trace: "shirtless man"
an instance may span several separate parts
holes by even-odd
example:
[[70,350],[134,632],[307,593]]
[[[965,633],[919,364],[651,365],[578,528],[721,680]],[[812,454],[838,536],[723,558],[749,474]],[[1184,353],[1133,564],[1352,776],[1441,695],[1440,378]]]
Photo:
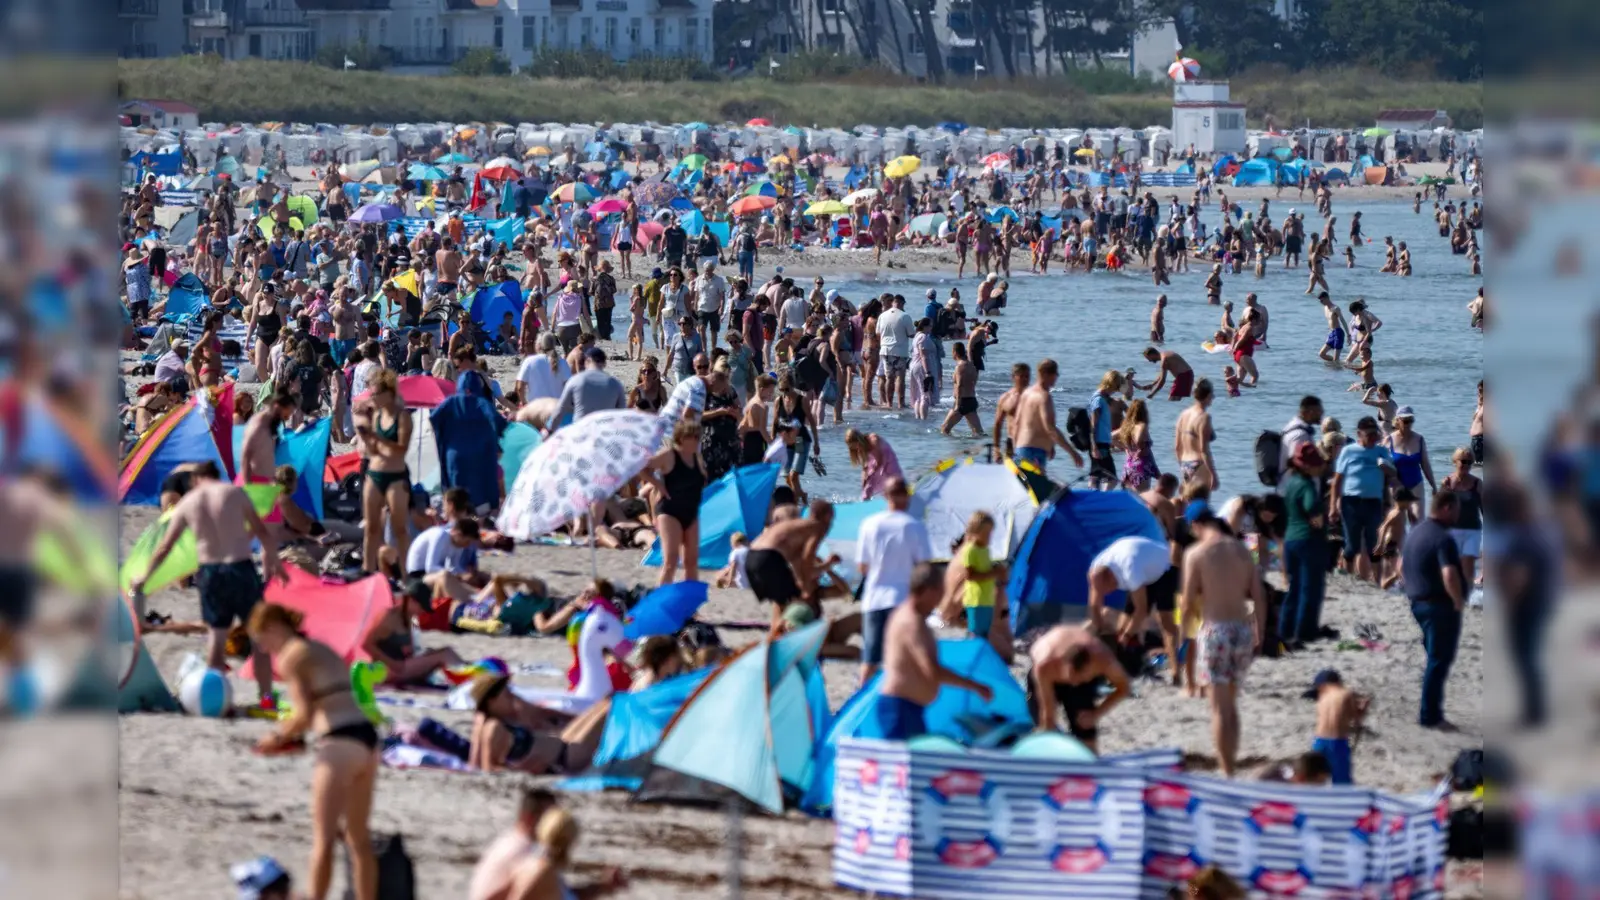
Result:
[[941,434],[950,435],[956,423],[965,418],[975,438],[985,436],[977,414],[978,400],[976,396],[977,370],[968,357],[966,346],[961,343],[954,343],[951,347],[952,356],[956,363],[953,380],[953,406],[941,426]]
[[1180,414],[1175,425],[1175,454],[1179,462],[1184,482],[1199,479],[1208,481],[1213,492],[1219,488],[1219,478],[1212,454],[1212,446],[1215,436],[1208,409],[1214,397],[1214,390],[1209,379],[1199,379],[1193,390],[1194,403]]
[[333,336],[330,342],[330,351],[337,365],[343,366],[346,359],[359,343],[361,336],[360,332],[361,318],[359,309],[345,297],[345,292],[341,291],[337,295],[333,306],[330,312],[334,328]]
[[745,406],[738,427],[741,445],[740,465],[753,465],[761,463],[767,449],[775,438],[769,426],[770,405],[776,390],[776,381],[771,375],[763,374],[756,378],[756,393]]
[[[261,543],[263,567],[268,578],[277,578],[287,585],[287,575],[277,557],[275,531],[265,526],[244,490],[224,482],[214,461],[197,464],[192,470],[193,486],[171,510],[168,528],[151,557],[147,573],[158,571],[185,531],[193,531],[199,567],[194,580],[200,599],[201,617],[209,629],[207,667],[224,672],[226,665],[225,648],[231,627],[247,622],[255,605],[262,599],[263,585],[252,558],[252,538]],[[261,698],[272,698],[272,662],[257,646],[252,653],[253,668]],[[146,575],[130,581],[129,590],[136,599],[142,597]]]
[[1266,346],[1269,323],[1269,314],[1265,306],[1259,302],[1257,294],[1252,292],[1245,295],[1246,317],[1253,311],[1256,315],[1257,335],[1258,342],[1262,347]]
[[1208,275],[1205,284],[1209,305],[1217,305],[1221,303],[1223,285],[1222,272],[1222,265],[1218,263],[1213,265],[1213,271]]
[[[1154,347],[1147,347],[1143,354],[1146,360],[1159,365],[1158,377],[1148,386],[1147,399],[1153,398],[1166,383],[1170,374],[1172,383],[1168,399],[1174,401],[1190,397],[1194,382],[1194,374],[1192,368],[1181,355],[1174,351],[1159,351]],[[1134,389],[1139,389],[1143,386],[1133,384]]]
[[1150,343],[1155,344],[1164,343],[1164,311],[1169,301],[1165,294],[1160,294],[1150,315]]
[[462,265],[462,256],[454,241],[449,236],[443,238],[441,247],[435,254],[435,263],[438,274],[435,291],[447,302],[454,299],[455,290],[460,280]]
[[1050,392],[1057,380],[1059,372],[1057,362],[1047,358],[1037,366],[1038,382],[1024,390],[1017,404],[1014,430],[1016,447],[1014,457],[1018,463],[1026,462],[1043,474],[1057,447],[1065,450],[1077,466],[1082,467],[1084,460],[1057,427],[1054,404]]
[[1209,687],[1213,734],[1221,775],[1230,779],[1234,774],[1241,733],[1236,697],[1255,653],[1259,651],[1266,629],[1267,607],[1255,561],[1247,547],[1234,537],[1225,522],[1205,512],[1190,523],[1199,540],[1185,554],[1182,581],[1182,615],[1185,621],[1202,620],[1197,640],[1200,684]]
[[812,607],[817,616],[821,616],[820,604],[815,597],[818,577],[822,572],[839,561],[837,554],[819,562],[817,553],[835,517],[832,505],[827,500],[811,499],[808,516],[770,525],[751,543],[746,559],[747,579],[757,599],[772,604],[772,634],[782,635],[784,609],[792,602],[802,602]]
[[239,484],[252,484],[269,483],[273,480],[276,468],[275,453],[279,425],[289,420],[296,409],[296,401],[293,395],[286,390],[278,390],[267,407],[251,417],[245,429],[242,446],[238,450],[237,476]]
[[1318,296],[1329,330],[1325,343],[1318,355],[1323,361],[1337,363],[1346,343],[1347,334],[1343,313],[1331,299],[1328,291],[1322,291]]
[[1170,567],[1157,582],[1147,587],[1146,593],[1156,610],[1157,621],[1162,632],[1164,645],[1174,686],[1181,684],[1179,653],[1179,631],[1176,620],[1176,597],[1184,550],[1184,546],[1176,540],[1181,510],[1175,500],[1179,485],[1178,478],[1170,473],[1164,473],[1139,497],[1161,525],[1168,540]]
[[[1082,625],[1056,625],[1038,638],[1030,648],[1031,669],[1027,685],[1028,704],[1039,731],[1054,731],[1058,724],[1058,709],[1066,714],[1066,723],[1071,734],[1092,751],[1098,753],[1098,726],[1107,714],[1131,694],[1129,675],[1111,650],[1097,634]],[[1114,689],[1103,701],[1098,699],[1102,682],[1109,682]]]
[[1015,363],[1011,371],[1011,387],[997,399],[995,415],[991,430],[995,443],[997,457],[1001,455],[1007,458],[1013,457],[1012,439],[1006,437],[1004,430],[1007,421],[1015,419],[1021,399],[1031,381],[1031,369],[1026,363]]
[[992,689],[942,666],[938,659],[937,642],[926,621],[939,604],[944,594],[942,573],[925,563],[919,563],[912,572],[909,598],[894,608],[886,625],[882,681],[874,712],[884,740],[906,741],[926,733],[924,711],[937,697],[941,688],[947,685],[976,693],[986,704],[993,698]]

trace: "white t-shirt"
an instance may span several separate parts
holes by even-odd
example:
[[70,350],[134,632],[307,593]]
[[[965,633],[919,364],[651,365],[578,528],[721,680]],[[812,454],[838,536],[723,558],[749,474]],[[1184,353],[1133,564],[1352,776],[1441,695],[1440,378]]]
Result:
[[452,526],[448,524],[439,524],[426,529],[411,543],[407,556],[406,569],[407,573],[422,572],[430,574],[441,571],[464,572],[476,568],[476,550],[471,547],[456,547],[450,537]]
[[566,383],[572,373],[569,365],[564,358],[558,359],[553,372],[549,358],[542,354],[536,354],[525,358],[519,370],[517,380],[527,385],[526,394],[522,399],[523,404],[538,399],[559,399]]
[[930,539],[924,524],[905,512],[889,510],[869,517],[862,522],[857,540],[856,557],[858,564],[868,567],[861,597],[862,609],[869,612],[894,608],[908,597],[912,572],[917,564],[931,559]]
[[880,314],[876,324],[881,343],[881,352],[883,356],[910,358],[911,353],[911,341],[915,331],[909,314],[902,310],[892,309]]
[[780,310],[780,314],[783,326],[798,329],[804,328],[809,311],[809,305],[803,297],[793,297],[785,301]]
[[1170,568],[1170,550],[1167,543],[1138,536],[1128,536],[1116,540],[1093,559],[1089,571],[1104,567],[1113,573],[1121,590],[1130,591],[1145,587],[1157,580]]
[[749,547],[739,547],[731,549],[729,561],[733,568],[734,576],[733,587],[749,589],[749,585],[746,567],[746,560],[749,551]]
[[791,452],[780,438],[772,442],[765,452],[763,459],[764,463],[775,463],[782,467],[787,466]]

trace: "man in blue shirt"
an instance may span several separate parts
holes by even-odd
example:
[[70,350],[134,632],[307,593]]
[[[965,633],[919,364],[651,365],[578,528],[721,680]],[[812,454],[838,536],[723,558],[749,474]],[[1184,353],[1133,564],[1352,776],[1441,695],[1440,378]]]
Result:
[[1112,428],[1112,412],[1108,397],[1122,388],[1122,375],[1115,371],[1107,371],[1089,402],[1088,411],[1091,426],[1092,440],[1088,477],[1089,486],[1094,490],[1112,490],[1118,487],[1119,481],[1112,452],[1113,437]]
[[1378,423],[1371,417],[1364,417],[1357,425],[1357,441],[1342,448],[1336,460],[1329,488],[1329,505],[1332,520],[1342,523],[1346,569],[1352,569],[1360,578],[1376,583],[1372,555],[1377,549],[1377,534],[1383,515],[1388,472],[1393,470],[1393,462],[1388,448],[1378,445],[1379,435]]

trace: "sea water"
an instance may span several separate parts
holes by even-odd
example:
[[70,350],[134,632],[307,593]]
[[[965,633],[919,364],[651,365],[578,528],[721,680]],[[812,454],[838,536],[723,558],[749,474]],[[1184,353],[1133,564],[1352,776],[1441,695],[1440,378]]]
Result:
[[[1233,301],[1236,324],[1244,310],[1244,296],[1253,290],[1269,313],[1268,345],[1255,352],[1262,381],[1236,398],[1227,398],[1221,370],[1234,362],[1227,353],[1209,354],[1201,347],[1216,331],[1223,310],[1207,303],[1203,286],[1210,265],[1196,263],[1188,273],[1173,275],[1171,286],[1154,287],[1148,271],[1061,274],[1058,261],[1047,276],[1028,275],[1028,253],[1014,253],[1006,308],[996,315],[999,342],[989,347],[977,390],[982,426],[990,430],[996,398],[1008,388],[1011,364],[1055,359],[1061,371],[1055,390],[1058,425],[1064,429],[1068,407],[1086,406],[1104,372],[1134,367],[1140,384],[1152,382],[1157,368],[1140,356],[1149,343],[1149,316],[1158,293],[1168,295],[1164,349],[1180,352],[1200,377],[1211,379],[1218,395],[1211,408],[1221,497],[1262,490],[1254,468],[1253,446],[1261,430],[1279,430],[1295,415],[1300,397],[1314,393],[1350,436],[1359,418],[1377,411],[1362,404],[1354,372],[1317,359],[1328,332],[1316,295],[1306,295],[1307,268],[1283,270],[1281,257],[1268,261],[1266,275],[1258,280],[1249,266],[1239,275],[1224,273],[1223,299]],[[1373,342],[1376,380],[1393,386],[1396,403],[1415,409],[1417,431],[1425,437],[1437,480],[1451,471],[1450,452],[1467,445],[1477,383],[1483,372],[1483,335],[1471,327],[1467,307],[1484,279],[1472,275],[1467,257],[1454,255],[1431,217],[1431,201],[1414,215],[1409,202],[1342,202],[1334,199],[1336,252],[1324,267],[1332,298],[1345,311],[1352,300],[1363,299],[1383,323]],[[860,477],[843,452],[843,431],[849,427],[875,432],[889,441],[912,481],[944,459],[982,456],[989,438],[974,438],[963,420],[947,438],[938,429],[949,408],[953,366],[946,341],[944,395],[927,420],[917,421],[909,411],[846,409],[844,425],[824,424],[821,436],[827,476],[805,475],[806,491],[843,501],[858,498]],[[969,315],[976,314],[977,277],[963,278],[890,274],[844,280],[831,284],[857,305],[884,291],[905,295],[907,312],[920,318],[926,288],[934,287],[941,303],[957,286]],[[1155,455],[1163,471],[1177,471],[1173,442],[1175,418],[1191,401],[1168,401],[1165,388],[1149,403]],[[1384,236],[1408,243],[1415,273],[1409,279],[1382,273]],[[1275,220],[1294,208],[1306,213],[1307,230],[1320,233],[1324,223],[1312,203],[1286,196],[1270,205]],[[1357,249],[1355,270],[1344,267],[1350,215],[1360,209],[1367,243]],[[1059,450],[1048,471],[1057,482],[1070,482],[1084,474]],[[1221,218],[1214,205],[1202,215],[1209,229]]]

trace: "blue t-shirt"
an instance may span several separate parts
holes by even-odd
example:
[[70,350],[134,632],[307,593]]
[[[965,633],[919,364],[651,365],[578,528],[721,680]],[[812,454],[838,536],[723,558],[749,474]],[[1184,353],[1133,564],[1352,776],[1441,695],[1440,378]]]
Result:
[[[1106,397],[1097,391],[1092,396],[1088,408],[1091,418],[1095,423],[1093,439],[1097,445],[1110,446],[1112,442],[1112,415]],[[1098,419],[1094,418],[1098,413]]]
[[1392,457],[1388,448],[1381,446],[1366,448],[1351,442],[1342,448],[1336,460],[1335,472],[1343,476],[1342,491],[1343,496],[1377,499],[1382,497],[1385,484],[1384,466],[1393,467]]

